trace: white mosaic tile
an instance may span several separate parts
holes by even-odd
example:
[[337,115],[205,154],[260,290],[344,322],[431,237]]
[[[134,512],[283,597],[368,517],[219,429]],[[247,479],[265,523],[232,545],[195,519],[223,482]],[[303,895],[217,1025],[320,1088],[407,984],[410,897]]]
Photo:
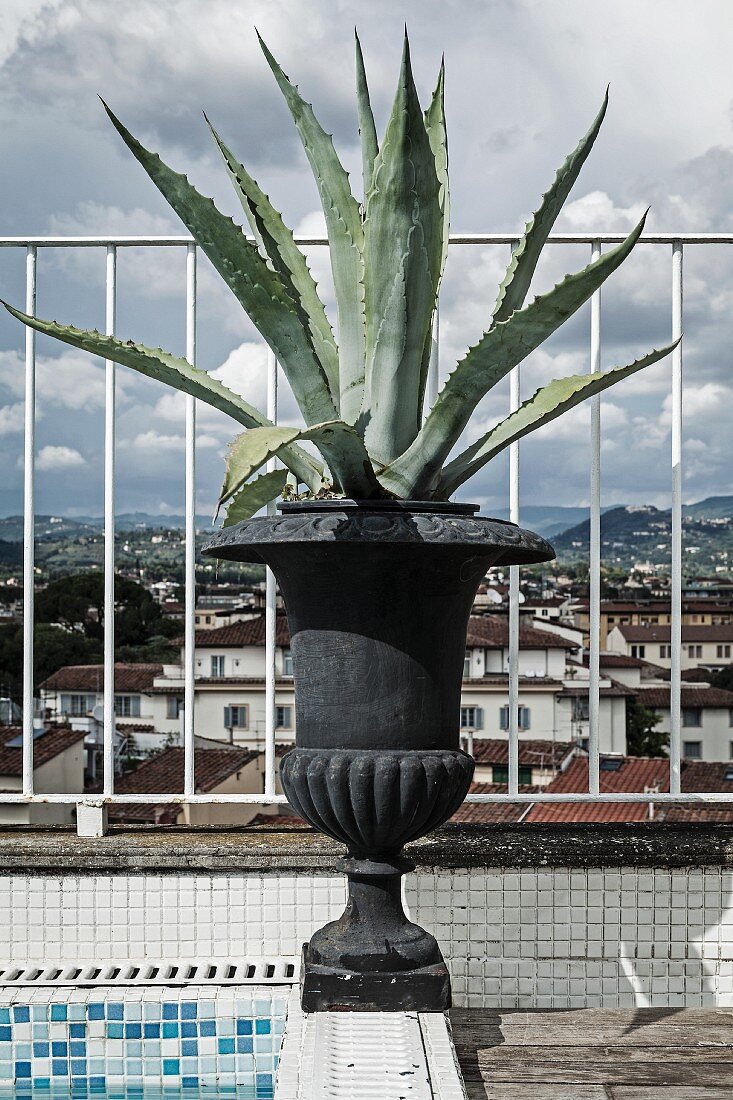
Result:
[[[408,876],[405,897],[412,917],[437,935],[452,973],[455,1004],[476,1006],[535,1008],[612,1007],[640,1005],[733,1006],[733,873],[716,868],[683,870],[611,869],[571,870],[473,868],[422,872]],[[346,898],[343,877],[306,874],[251,873],[238,875],[200,873],[188,875],[10,876],[0,879],[0,926],[4,930],[6,960],[14,963],[124,960],[145,958],[224,957],[296,955],[315,929],[340,914]]]

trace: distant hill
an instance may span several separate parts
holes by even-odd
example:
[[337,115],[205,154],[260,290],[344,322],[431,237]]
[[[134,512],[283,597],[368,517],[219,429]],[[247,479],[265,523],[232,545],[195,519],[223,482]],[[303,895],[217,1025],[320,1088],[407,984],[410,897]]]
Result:
[[[601,517],[601,541],[612,545],[616,542],[625,543],[659,535],[661,540],[670,529],[670,512],[660,510],[653,506],[618,506],[606,510]],[[588,545],[590,529],[589,518],[558,534],[554,540],[555,550],[568,550]]]
[[[35,520],[35,529],[36,539],[57,539],[76,538],[97,533],[104,527],[104,519],[100,516],[65,517],[48,515],[36,515]],[[145,529],[177,530],[185,528],[185,517],[181,515],[154,515],[138,512],[121,513],[116,516],[116,532],[125,532]],[[23,540],[23,515],[0,517],[0,540],[11,542]],[[203,517],[197,517],[197,530],[208,530],[211,526],[210,520]]]
[[[527,505],[521,507],[520,516],[522,524],[544,537],[550,538],[576,525],[588,520],[589,511],[588,507]],[[509,520],[509,509],[491,510],[491,516],[500,519]]]
[[683,505],[683,517],[701,520],[713,520],[728,519],[733,521],[733,496],[713,496],[697,503]]

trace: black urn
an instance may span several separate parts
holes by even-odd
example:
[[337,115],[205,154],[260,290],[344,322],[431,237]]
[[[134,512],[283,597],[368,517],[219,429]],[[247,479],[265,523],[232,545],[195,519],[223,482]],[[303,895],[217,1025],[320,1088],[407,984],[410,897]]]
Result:
[[547,541],[510,523],[474,516],[476,506],[414,502],[331,500],[283,503],[281,516],[249,519],[214,536],[203,549],[206,555],[242,562],[264,562],[275,572],[290,625],[296,713],[296,746],[281,759],[281,781],[292,808],[316,828],[346,845],[348,854],[339,865],[348,877],[349,899],[343,916],[316,932],[304,949],[301,998],[305,1011],[333,1009],[440,1011],[450,1006],[450,981],[435,937],[408,920],[401,905],[401,876],[414,865],[399,854],[403,846],[446,821],[464,800],[473,775],[473,760],[459,748],[459,707],[468,618],[478,586],[491,566],[538,563],[555,557]]

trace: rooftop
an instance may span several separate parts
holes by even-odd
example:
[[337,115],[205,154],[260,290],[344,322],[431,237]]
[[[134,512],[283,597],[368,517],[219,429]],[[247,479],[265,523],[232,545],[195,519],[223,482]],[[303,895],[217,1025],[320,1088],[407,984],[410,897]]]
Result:
[[[520,766],[559,767],[565,758],[574,751],[573,743],[539,739],[520,739],[518,745],[518,757]],[[473,755],[477,764],[507,764],[509,757],[508,739],[484,737],[473,739]]]
[[[733,642],[733,623],[728,624],[692,625],[681,625],[682,642]],[[620,624],[615,627],[628,642],[670,642],[671,626],[654,624],[640,625]]]
[[[84,731],[71,730],[67,727],[52,726],[33,740],[33,758],[34,768],[38,768],[61,753],[82,741],[85,735]],[[22,748],[20,742],[23,730],[18,726],[0,727],[0,776],[20,777],[23,773],[22,762]],[[18,740],[17,746],[13,746],[9,743]]]
[[[99,664],[65,666],[54,673],[39,685],[40,689],[50,691],[77,691],[102,692],[104,685],[104,666]],[[115,692],[125,692],[146,691],[153,686],[154,679],[163,674],[163,664],[135,663],[131,664],[115,663]]]

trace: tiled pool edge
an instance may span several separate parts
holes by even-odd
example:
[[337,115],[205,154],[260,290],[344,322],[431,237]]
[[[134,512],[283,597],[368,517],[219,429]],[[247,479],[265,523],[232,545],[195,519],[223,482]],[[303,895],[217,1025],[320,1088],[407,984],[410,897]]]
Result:
[[0,1086],[41,1090],[63,1085],[94,1091],[121,1084],[192,1089],[210,1085],[251,1087],[253,1096],[271,1097],[286,1018],[289,986],[150,988],[118,987],[86,989],[53,988],[33,989],[0,987]]

